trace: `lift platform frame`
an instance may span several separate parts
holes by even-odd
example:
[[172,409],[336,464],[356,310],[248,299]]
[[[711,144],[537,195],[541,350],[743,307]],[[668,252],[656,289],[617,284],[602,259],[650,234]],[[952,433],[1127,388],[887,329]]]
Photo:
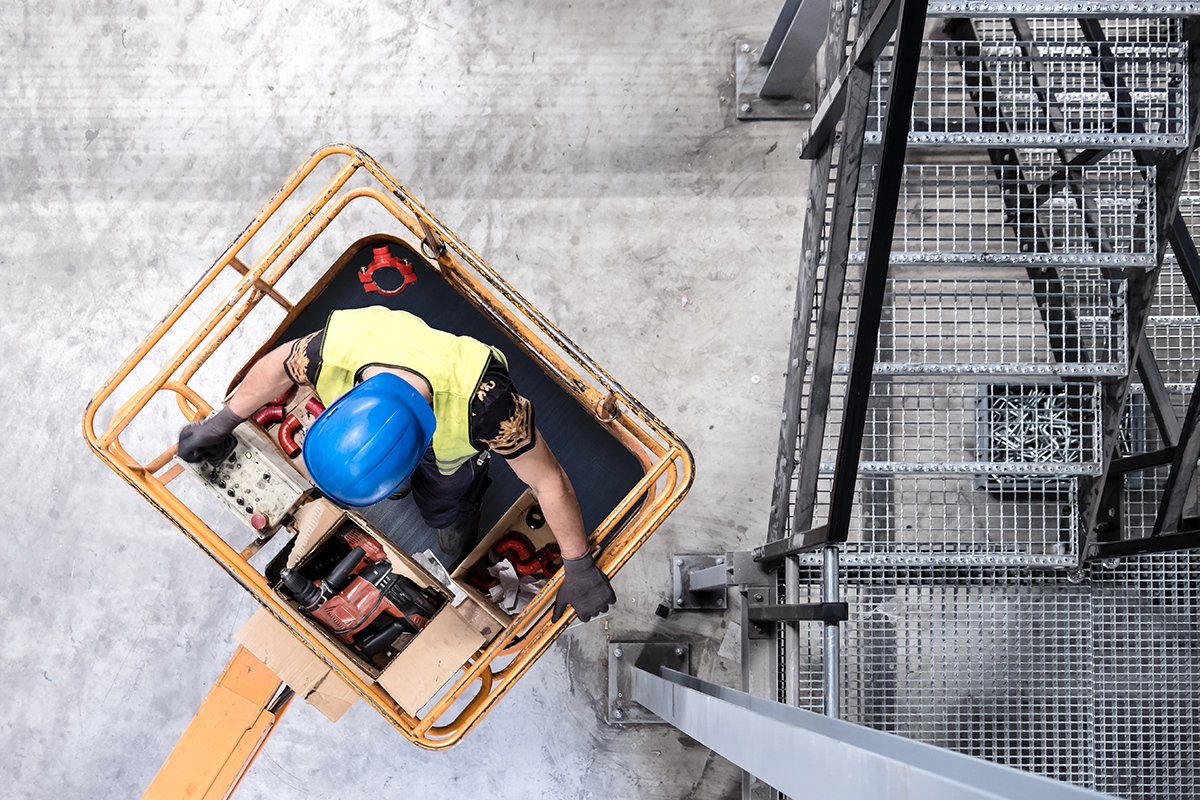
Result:
[[[339,653],[298,625],[266,579],[249,561],[262,542],[237,551],[167,486],[181,469],[174,461],[175,444],[142,464],[122,443],[121,436],[157,395],[172,395],[184,419],[167,434],[170,439],[181,424],[206,417],[214,407],[188,383],[215,351],[265,301],[281,306],[287,316],[276,332],[284,330],[314,296],[316,286],[299,303],[288,300],[276,286],[292,266],[346,208],[356,202],[376,203],[398,222],[399,238],[419,249],[444,279],[511,339],[637,459],[645,474],[588,537],[598,566],[611,578],[683,499],[693,480],[694,462],[685,444],[410,194],[370,156],[351,144],[331,144],[315,152],[291,177],[92,397],[83,416],[83,433],[91,449],[218,564],[410,741],[428,750],[452,747],[486,715],[575,617],[572,612],[552,623],[550,613],[562,576],[561,569],[502,633],[470,657],[445,691],[418,716],[401,708],[379,685],[362,680]],[[204,320],[173,353],[162,341],[225,270],[237,272],[236,286],[210,311],[197,307]],[[245,264],[239,257],[292,195],[308,203],[252,264]],[[308,198],[306,180],[321,165],[336,172]],[[155,374],[140,387],[130,376],[144,362]],[[97,431],[97,413],[106,405],[114,409],[106,427]],[[370,185],[347,188],[351,178],[362,171]]]

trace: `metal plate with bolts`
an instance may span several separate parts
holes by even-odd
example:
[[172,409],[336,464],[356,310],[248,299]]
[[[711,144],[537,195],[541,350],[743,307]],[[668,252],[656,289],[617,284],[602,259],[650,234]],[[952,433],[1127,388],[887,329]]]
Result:
[[661,718],[632,700],[632,669],[639,668],[659,677],[661,667],[667,667],[690,675],[690,644],[682,642],[609,642],[609,653],[607,723],[612,724],[663,723]]
[[[725,555],[677,555],[672,558],[672,608],[676,610],[718,610],[727,608],[726,587],[724,577]],[[692,589],[698,573],[715,567],[720,567],[721,578],[720,585],[714,588],[707,588],[708,580],[703,590]]]
[[[768,586],[748,586],[744,600],[744,609],[756,606],[766,606],[772,604]],[[770,639],[776,636],[776,623],[770,623],[755,624],[747,620],[745,630],[747,637],[752,640],[759,639]],[[745,612],[742,618],[746,618]]]
[[784,120],[811,119],[816,111],[817,87],[815,79],[805,81],[805,91],[797,98],[762,98],[759,93],[770,67],[758,64],[764,43],[738,39],[734,42],[736,87],[736,113],[738,120]]

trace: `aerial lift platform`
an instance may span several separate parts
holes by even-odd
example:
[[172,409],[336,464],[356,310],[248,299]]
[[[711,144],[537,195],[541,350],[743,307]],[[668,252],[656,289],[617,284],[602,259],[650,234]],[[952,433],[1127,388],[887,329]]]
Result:
[[[504,611],[480,583],[488,549],[511,530],[522,531],[537,546],[551,540],[531,493],[504,465],[495,464],[482,502],[481,543],[453,571],[410,500],[386,501],[358,513],[337,507],[314,488],[296,454],[321,405],[305,388],[239,427],[235,452],[223,465],[186,465],[175,457],[176,432],[185,424],[208,416],[258,357],[277,345],[321,328],[331,310],[380,305],[414,312],[435,328],[480,339],[505,351],[516,386],[537,407],[537,423],[576,488],[596,565],[611,578],[683,499],[693,480],[694,463],[687,446],[364,152],[353,145],[333,144],[318,150],[301,166],[98,390],[83,415],[83,433],[92,450],[250,593],[262,606],[237,652],[147,796],[225,797],[231,792],[292,697],[313,687],[286,687],[271,651],[327,672],[328,682],[369,703],[408,740],[431,751],[451,747],[470,731],[571,623],[573,612],[553,622],[549,613],[563,574],[546,563],[543,585],[521,609]],[[369,661],[303,614],[279,580],[280,570],[318,560],[348,528],[368,534],[380,542],[394,568],[443,602],[440,610],[420,632]],[[268,653],[251,653],[265,631],[274,638]]]

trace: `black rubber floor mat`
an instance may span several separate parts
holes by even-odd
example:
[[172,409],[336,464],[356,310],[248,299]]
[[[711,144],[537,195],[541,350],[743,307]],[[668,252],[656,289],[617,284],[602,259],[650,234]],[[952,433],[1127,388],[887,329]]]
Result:
[[[332,310],[380,305],[417,314],[431,326],[459,335],[468,335],[499,348],[506,355],[516,388],[536,406],[536,424],[575,487],[586,529],[592,531],[644,475],[639,462],[515,344],[429,266],[421,255],[393,242],[392,254],[412,263],[418,280],[393,297],[365,292],[357,270],[372,260],[371,242],[366,243],[281,338],[285,342],[322,328]],[[362,511],[365,516],[402,548],[410,553],[430,549],[444,561],[436,542],[436,532],[425,526],[411,497],[398,501],[387,500]],[[487,532],[526,488],[501,458],[492,458],[492,484],[484,498],[481,511],[481,535]],[[399,285],[399,276],[390,271],[376,273],[384,289]]]

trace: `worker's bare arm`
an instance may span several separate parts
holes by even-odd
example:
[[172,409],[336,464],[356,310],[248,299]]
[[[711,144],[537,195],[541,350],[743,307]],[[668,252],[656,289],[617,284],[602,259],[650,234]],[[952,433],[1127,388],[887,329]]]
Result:
[[243,380],[235,390],[228,403],[229,410],[241,418],[246,418],[294,384],[287,372],[285,364],[294,342],[286,342],[267,353],[253,365]]
[[537,499],[543,513],[559,544],[563,557],[568,559],[580,556],[587,552],[587,538],[577,499],[570,481],[538,430],[535,445],[529,451],[506,461],[517,476],[528,485]]

